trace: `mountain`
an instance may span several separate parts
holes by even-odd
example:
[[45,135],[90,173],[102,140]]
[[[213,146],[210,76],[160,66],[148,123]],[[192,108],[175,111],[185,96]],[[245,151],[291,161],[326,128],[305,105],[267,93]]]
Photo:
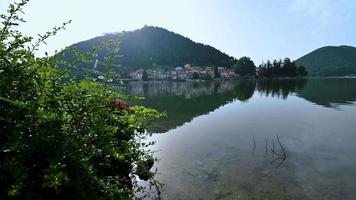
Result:
[[327,46],[315,50],[300,58],[295,61],[299,65],[304,65],[307,70],[311,76],[343,76],[352,74],[356,74],[356,48],[349,46]]
[[[98,46],[104,42],[111,40],[119,39],[120,43],[120,49],[119,53],[121,56],[113,61],[117,64],[120,64],[130,71],[140,68],[149,69],[157,68],[162,69],[171,69],[177,66],[182,66],[185,64],[223,66],[230,66],[234,58],[220,51],[213,47],[192,41],[190,39],[162,28],[150,26],[146,26],[134,31],[107,34],[74,44],[75,45],[69,46],[75,48],[80,52],[86,52],[91,51],[94,47]],[[104,61],[104,59],[109,53],[108,49],[104,49],[99,52],[97,57],[91,59],[91,63],[87,64],[81,63],[79,67],[93,67],[96,59],[100,61]],[[73,60],[73,54],[67,54],[61,57],[66,60]]]

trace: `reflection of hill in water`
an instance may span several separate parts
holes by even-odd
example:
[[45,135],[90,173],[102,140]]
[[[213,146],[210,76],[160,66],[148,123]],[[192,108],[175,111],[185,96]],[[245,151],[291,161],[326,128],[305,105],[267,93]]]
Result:
[[339,105],[345,105],[354,103],[356,100],[356,78],[316,78],[314,79],[309,79],[305,86],[302,90],[298,91],[297,95],[301,97],[318,105],[335,108]]
[[149,132],[164,132],[182,125],[187,122],[190,122],[194,117],[206,114],[212,111],[234,99],[245,101],[252,96],[255,88],[255,82],[251,81],[246,81],[242,82],[236,81],[234,82],[205,82],[201,83],[191,82],[164,82],[148,83],[132,82],[127,87],[128,93],[132,95],[145,96],[145,100],[137,103],[147,106],[155,108],[161,111],[166,111],[168,116],[153,123],[151,125],[148,129]]
[[136,103],[155,108],[161,111],[166,111],[168,116],[152,123],[148,130],[150,132],[162,133],[191,121],[195,117],[206,114],[233,100],[246,101],[251,98],[255,91],[263,95],[285,99],[290,95],[296,95],[318,105],[329,107],[335,107],[340,104],[349,104],[356,101],[356,79],[317,79],[301,80],[289,79],[279,80],[243,81],[211,82],[153,82],[149,83],[135,82],[130,82],[126,88],[126,93],[133,95],[146,97],[146,99]]
[[352,78],[313,78],[306,80],[287,79],[277,80],[268,80],[258,81],[256,86],[256,90],[262,94],[268,96],[277,97],[281,97],[285,99],[290,95],[296,95],[306,100],[321,106],[335,108],[340,105],[345,105],[354,103],[356,100],[356,79]]

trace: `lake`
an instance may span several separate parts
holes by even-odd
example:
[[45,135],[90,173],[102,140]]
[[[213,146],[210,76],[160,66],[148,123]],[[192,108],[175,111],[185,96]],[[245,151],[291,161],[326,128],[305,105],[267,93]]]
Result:
[[288,199],[317,199],[324,200],[333,199],[352,200],[356,199],[356,79],[348,78],[316,78],[307,80],[248,81],[204,82],[130,82],[125,89],[128,94],[147,97],[139,103],[168,113],[167,117],[154,122],[147,130],[157,143],[152,147],[160,160],[155,166],[158,170],[157,178],[163,183],[162,199],[267,199],[271,200]]

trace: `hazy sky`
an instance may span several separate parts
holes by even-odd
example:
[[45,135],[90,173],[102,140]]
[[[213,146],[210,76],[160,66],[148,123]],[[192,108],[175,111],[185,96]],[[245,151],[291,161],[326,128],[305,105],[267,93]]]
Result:
[[[188,37],[195,41],[213,46],[234,57],[249,56],[258,64],[263,60],[287,57],[295,59],[319,47],[327,45],[349,45],[356,46],[356,0],[230,0],[99,0],[32,0],[25,8],[27,23],[20,28],[26,33],[33,36],[48,30],[55,25],[59,25],[63,22],[72,19],[73,21],[67,29],[49,41],[47,46],[43,46],[44,51],[52,52],[56,49],[60,49],[77,42],[97,36],[107,32],[117,32],[125,30],[134,30],[147,25],[159,26]],[[11,0],[0,0],[0,12],[4,11]]]

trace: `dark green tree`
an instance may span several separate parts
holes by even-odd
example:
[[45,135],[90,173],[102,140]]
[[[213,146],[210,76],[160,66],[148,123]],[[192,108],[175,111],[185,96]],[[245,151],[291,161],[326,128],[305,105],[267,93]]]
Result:
[[248,57],[243,57],[239,59],[238,60],[235,65],[234,63],[235,72],[239,75],[243,77],[248,76],[255,76],[256,72],[256,67],[253,61]]
[[148,81],[149,80],[148,75],[146,70],[143,71],[142,80],[144,81]]
[[213,80],[213,78],[210,74],[206,74],[201,77],[200,78],[204,80]]
[[214,67],[214,77],[215,79],[219,79],[220,78],[220,74],[218,70],[218,67]]
[[200,77],[198,72],[194,72],[192,78],[193,79],[199,79]]
[[298,76],[304,77],[308,76],[308,72],[307,71],[303,65],[302,65],[298,67]]
[[285,58],[283,61],[279,60],[274,60],[272,63],[269,59],[266,63],[261,63],[263,64],[259,65],[258,72],[258,77],[263,78],[271,78],[288,77],[292,77],[290,78],[301,76],[307,76],[307,72],[304,67],[303,67],[299,69],[294,61],[292,62],[289,58]]

